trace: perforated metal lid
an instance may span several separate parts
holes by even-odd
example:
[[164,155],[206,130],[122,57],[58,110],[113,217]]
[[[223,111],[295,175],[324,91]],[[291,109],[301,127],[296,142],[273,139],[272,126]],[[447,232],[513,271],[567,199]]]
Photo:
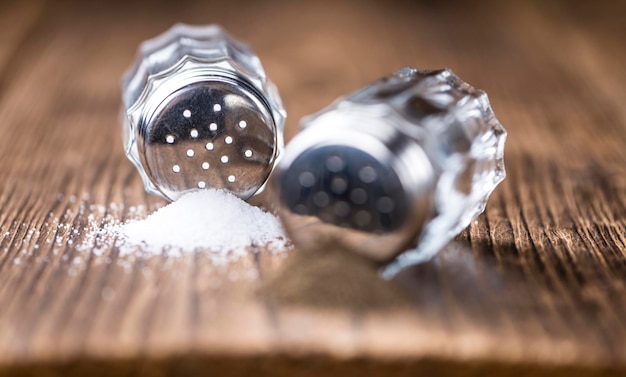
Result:
[[283,128],[285,113],[275,88],[267,79],[258,59],[247,46],[231,38],[220,28],[215,26],[199,27],[176,25],[166,33],[142,45],[138,61],[127,73],[124,80],[125,116],[123,120],[126,152],[141,174],[147,191],[174,200],[189,191],[210,188],[225,189],[245,200],[262,190],[283,148]]

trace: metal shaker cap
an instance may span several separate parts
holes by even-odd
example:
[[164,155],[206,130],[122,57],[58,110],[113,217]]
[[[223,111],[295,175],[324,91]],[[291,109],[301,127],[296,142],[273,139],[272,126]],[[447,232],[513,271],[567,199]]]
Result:
[[123,80],[123,94],[124,108],[122,121],[126,154],[138,169],[148,192],[174,201],[188,191],[208,188],[222,188],[244,199],[262,191],[271,172],[283,149],[283,130],[286,114],[277,91],[267,78],[259,60],[247,45],[232,38],[219,26],[193,26],[178,24],[161,35],[142,44],[136,62],[125,74]]
[[412,257],[428,259],[482,212],[489,194],[504,177],[503,154],[505,131],[492,113],[485,93],[463,82],[449,70],[427,71],[405,68],[337,101],[325,109],[302,120],[301,130],[288,145],[274,180],[281,217],[290,236],[298,248],[339,247],[363,254],[376,261],[387,262],[417,244]]

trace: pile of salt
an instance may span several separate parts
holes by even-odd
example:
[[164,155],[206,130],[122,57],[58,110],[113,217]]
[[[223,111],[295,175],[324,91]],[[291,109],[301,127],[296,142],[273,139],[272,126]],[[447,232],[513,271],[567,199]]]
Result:
[[[288,242],[278,218],[272,214],[253,206],[229,193],[221,190],[209,189],[188,193],[176,201],[158,210],[143,220],[133,221],[119,226],[118,231],[124,246],[141,245],[144,252],[158,254],[165,248],[177,249],[183,251],[192,251],[199,248],[219,253],[238,252],[245,252],[246,248],[253,246],[261,247],[271,244],[273,250],[279,251],[285,249]],[[122,252],[129,248],[121,247]]]

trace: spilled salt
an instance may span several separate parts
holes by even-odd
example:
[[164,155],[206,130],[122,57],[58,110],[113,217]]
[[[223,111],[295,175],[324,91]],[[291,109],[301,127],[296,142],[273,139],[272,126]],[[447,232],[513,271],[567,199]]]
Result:
[[253,206],[231,194],[221,190],[209,189],[188,193],[176,201],[158,210],[144,219],[132,221],[118,226],[117,233],[126,247],[119,248],[122,252],[130,245],[139,245],[144,253],[160,254],[164,248],[171,248],[183,251],[192,251],[199,248],[219,253],[238,252],[245,252],[246,248],[253,246],[262,247],[270,244],[273,250],[283,250],[288,242],[278,218],[272,214]]

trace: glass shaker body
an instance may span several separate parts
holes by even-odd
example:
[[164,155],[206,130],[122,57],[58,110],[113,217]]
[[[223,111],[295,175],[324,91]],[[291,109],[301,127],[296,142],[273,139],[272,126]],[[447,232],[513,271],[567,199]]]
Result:
[[289,143],[283,160],[279,165],[275,181],[281,217],[291,238],[299,249],[338,247],[357,252],[379,262],[388,262],[411,247],[417,247],[401,256],[425,261],[431,257],[483,211],[489,195],[504,176],[503,151],[506,132],[492,113],[486,94],[462,81],[449,70],[427,71],[405,68],[337,101],[324,110],[303,119],[300,133]]

